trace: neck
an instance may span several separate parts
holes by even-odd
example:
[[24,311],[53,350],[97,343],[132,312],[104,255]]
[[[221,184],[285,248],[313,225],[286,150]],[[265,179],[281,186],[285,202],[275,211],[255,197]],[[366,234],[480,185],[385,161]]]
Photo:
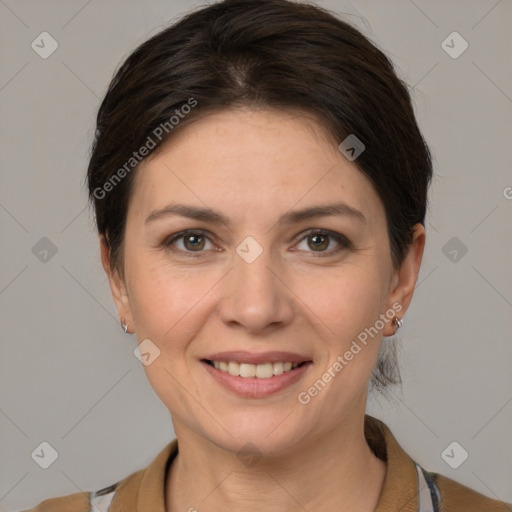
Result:
[[298,446],[279,456],[265,456],[242,463],[235,453],[228,451],[189,431],[177,432],[179,451],[170,468],[166,483],[166,494],[167,512],[205,510],[212,512],[243,509],[248,512],[265,510],[269,512],[288,510],[293,511],[315,510],[345,512],[356,510],[363,512],[373,512],[376,508],[386,472],[386,464],[375,456],[369,447],[364,436],[364,416],[314,438],[310,436]]

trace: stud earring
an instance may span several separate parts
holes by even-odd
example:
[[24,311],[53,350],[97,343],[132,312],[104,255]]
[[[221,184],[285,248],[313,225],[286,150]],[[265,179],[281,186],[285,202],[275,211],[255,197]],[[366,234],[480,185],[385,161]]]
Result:
[[124,318],[122,318],[121,321],[121,326],[125,334],[128,330],[128,326],[125,322]]
[[395,333],[403,324],[403,320],[398,317],[395,316],[393,320],[393,324],[394,324],[396,328]]

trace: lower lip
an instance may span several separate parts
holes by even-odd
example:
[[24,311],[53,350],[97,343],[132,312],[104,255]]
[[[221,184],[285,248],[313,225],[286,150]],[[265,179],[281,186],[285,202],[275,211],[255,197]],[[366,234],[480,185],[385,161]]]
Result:
[[262,398],[278,392],[286,388],[299,380],[304,374],[313,362],[307,362],[301,366],[277,376],[262,379],[258,378],[249,378],[237,376],[233,376],[228,373],[217,369],[204,361],[201,361],[202,365],[211,376],[224,387],[240,396],[248,398]]

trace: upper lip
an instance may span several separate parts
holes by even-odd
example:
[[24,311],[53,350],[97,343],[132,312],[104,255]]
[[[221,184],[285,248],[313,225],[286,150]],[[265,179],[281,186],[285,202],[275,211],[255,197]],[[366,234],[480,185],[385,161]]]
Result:
[[225,352],[220,352],[209,355],[205,359],[212,361],[234,362],[252,364],[256,364],[280,362],[286,362],[299,363],[312,360],[309,357],[295,353],[283,351],[273,351],[258,353],[254,353],[246,351],[227,351]]

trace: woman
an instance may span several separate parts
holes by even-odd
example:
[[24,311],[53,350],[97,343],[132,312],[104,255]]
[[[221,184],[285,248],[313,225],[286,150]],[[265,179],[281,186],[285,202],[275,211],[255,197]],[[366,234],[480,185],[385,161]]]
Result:
[[403,451],[385,424],[365,414],[368,388],[382,389],[399,380],[393,350],[385,338],[395,335],[411,302],[425,246],[425,214],[432,169],[430,154],[417,125],[406,86],[397,77],[389,60],[357,30],[318,7],[281,0],[226,0],[194,12],[141,45],[119,69],[100,108],[87,178],[100,236],[101,255],[124,332],[137,335],[140,357],[150,384],[171,413],[177,439],[169,443],[149,466],[102,490],[46,500],[32,510],[138,511],[310,510],[359,512],[506,511],[511,506],[484,496],[445,477],[425,470]]

